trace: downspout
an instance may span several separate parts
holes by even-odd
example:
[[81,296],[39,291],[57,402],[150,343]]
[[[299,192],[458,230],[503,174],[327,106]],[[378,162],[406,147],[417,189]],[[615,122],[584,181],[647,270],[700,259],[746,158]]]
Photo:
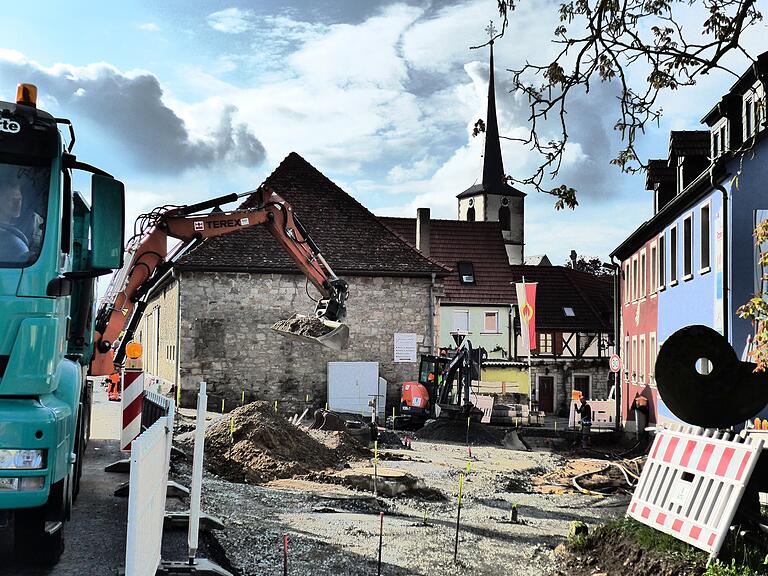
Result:
[[731,318],[730,312],[729,283],[729,240],[728,231],[729,227],[728,222],[728,203],[729,199],[728,192],[721,184],[716,184],[712,183],[713,188],[719,190],[722,194],[722,209],[723,213],[722,222],[722,231],[723,235],[722,244],[723,272],[723,336],[730,341],[729,332],[729,326]]
[[[180,385],[181,387],[180,370],[180,344],[181,322],[181,289],[180,274],[176,268],[172,268],[171,272],[173,277],[177,283],[177,292],[176,329],[175,362],[175,384],[177,391],[177,396],[180,405],[181,400]],[[178,405],[176,408],[181,408]]]
[[[621,324],[620,320],[621,306],[621,298],[620,281],[623,271],[620,265],[614,261],[614,256],[611,254],[611,266],[614,272],[614,354],[621,350]],[[616,419],[615,423],[617,432],[621,428],[622,422],[621,404],[622,400],[621,379],[623,363],[627,360],[623,357],[619,372],[614,373],[615,408],[616,412]]]
[[431,283],[429,289],[429,313],[430,323],[429,327],[430,343],[430,353],[437,356],[437,348],[435,336],[436,335],[435,326],[435,315],[434,294],[434,290],[436,277],[436,273],[431,273]]

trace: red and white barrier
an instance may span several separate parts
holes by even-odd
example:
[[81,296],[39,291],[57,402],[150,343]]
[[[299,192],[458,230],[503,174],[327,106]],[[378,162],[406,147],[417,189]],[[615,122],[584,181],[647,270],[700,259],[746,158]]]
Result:
[[120,449],[124,451],[129,451],[133,440],[141,433],[141,416],[144,388],[144,373],[141,369],[131,368],[125,368],[122,372],[122,421]]
[[628,509],[627,514],[642,523],[710,553],[710,560],[716,558],[762,449],[763,440],[737,437],[730,441],[728,433],[721,437],[719,432],[687,429],[683,431],[661,429],[656,435],[648,458]]

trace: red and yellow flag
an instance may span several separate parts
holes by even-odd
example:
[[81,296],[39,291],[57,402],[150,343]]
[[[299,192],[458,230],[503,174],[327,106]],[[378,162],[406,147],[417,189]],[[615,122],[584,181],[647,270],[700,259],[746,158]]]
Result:
[[529,350],[537,349],[536,324],[536,283],[530,283],[522,282],[515,284],[519,311],[521,320],[521,331],[523,339],[528,342]]

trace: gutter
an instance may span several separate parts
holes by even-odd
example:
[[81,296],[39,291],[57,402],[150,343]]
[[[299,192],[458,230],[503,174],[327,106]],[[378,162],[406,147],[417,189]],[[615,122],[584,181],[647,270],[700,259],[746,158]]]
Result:
[[730,308],[729,279],[730,275],[729,264],[729,252],[730,250],[728,229],[729,231],[729,216],[728,209],[729,195],[727,190],[719,183],[712,182],[712,188],[719,190],[722,194],[722,208],[723,212],[722,225],[723,236],[722,241],[723,273],[723,335],[730,343]]

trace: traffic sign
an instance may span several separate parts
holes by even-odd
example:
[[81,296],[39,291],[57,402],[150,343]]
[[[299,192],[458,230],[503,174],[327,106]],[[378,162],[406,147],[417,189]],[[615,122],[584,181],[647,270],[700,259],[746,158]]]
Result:
[[616,373],[620,372],[621,366],[621,360],[618,354],[614,354],[610,357],[609,364],[611,372]]

